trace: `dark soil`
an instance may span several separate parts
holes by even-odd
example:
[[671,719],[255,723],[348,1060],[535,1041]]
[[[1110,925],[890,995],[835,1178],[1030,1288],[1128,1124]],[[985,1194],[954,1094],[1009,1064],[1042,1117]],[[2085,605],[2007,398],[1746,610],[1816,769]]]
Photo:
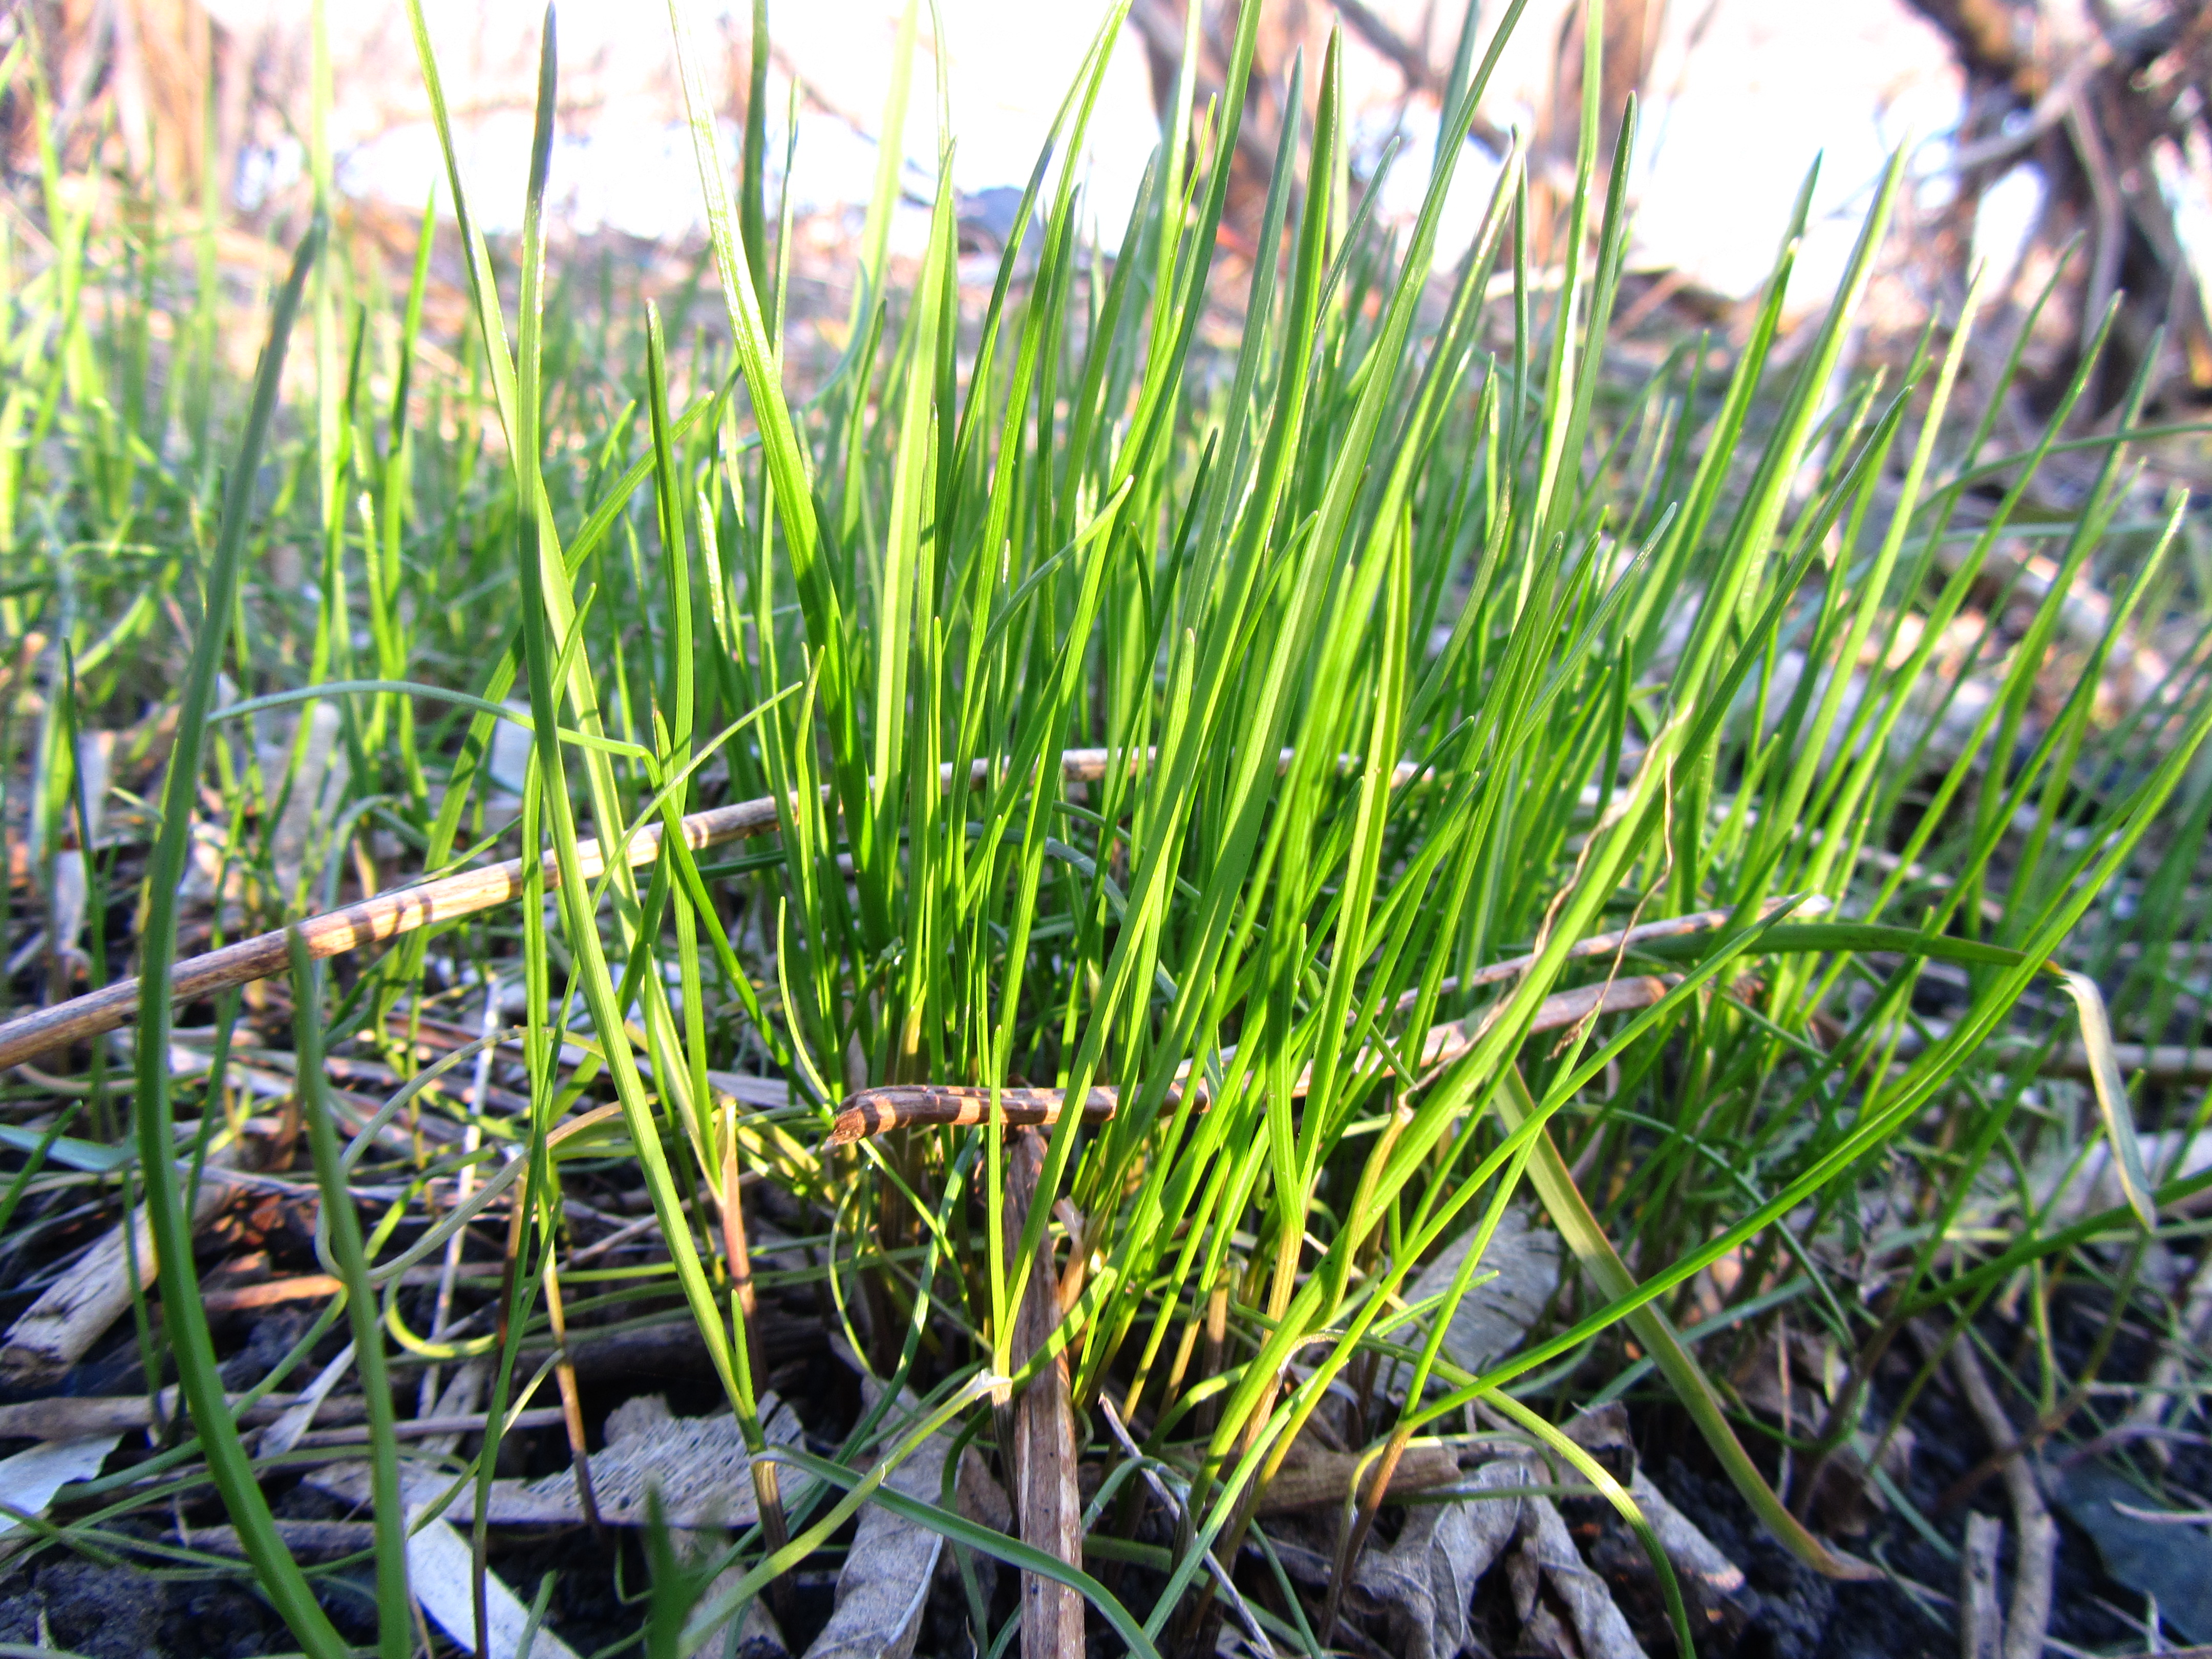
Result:
[[[1961,1504],[1945,1497],[1990,1450],[1979,1425],[1942,1382],[1923,1393],[1911,1418],[1917,1446],[1898,1483],[1944,1544],[1941,1547],[1898,1513],[1873,1512],[1864,1532],[1836,1541],[1892,1575],[1883,1581],[1839,1584],[1802,1566],[1759,1527],[1680,1413],[1656,1395],[1631,1405],[1630,1428],[1644,1468],[1676,1505],[1746,1571],[1742,1592],[1692,1609],[1698,1650],[1709,1659],[1903,1659],[1955,1654],[1956,1553],[1971,1508],[2000,1516],[2007,1524],[2001,1593],[2009,1595],[2013,1528],[2001,1480],[1986,1480]],[[0,1643],[46,1644],[94,1659],[222,1659],[289,1650],[295,1643],[244,1571],[202,1571],[131,1547],[173,1537],[167,1510],[103,1520],[83,1556],[50,1545],[0,1565]],[[650,1578],[640,1536],[574,1527],[495,1528],[490,1566],[526,1601],[551,1574],[549,1626],[588,1656],[635,1638]],[[763,1302],[763,1378],[798,1410],[817,1453],[835,1453],[860,1408],[854,1376],[833,1355],[812,1294],[790,1290]],[[2142,1597],[2109,1579],[2090,1538],[2063,1520],[2052,1636],[2078,1649],[2140,1650]],[[1602,1504],[1567,1504],[1568,1523],[1653,1659],[1674,1650],[1659,1589],[1634,1536]],[[636,1395],[662,1394],[679,1415],[720,1410],[722,1397],[701,1354],[676,1344],[664,1358],[582,1372],[583,1405],[594,1446],[607,1413]],[[204,1269],[256,1257],[267,1274],[313,1272],[311,1209],[274,1200],[236,1212],[205,1238]],[[308,1328],[311,1304],[218,1318],[215,1332],[230,1387],[257,1382]],[[829,1617],[847,1530],[791,1582],[783,1608],[788,1651],[800,1654]],[[968,1595],[948,1557],[925,1613],[920,1659],[972,1659]],[[348,1640],[374,1642],[373,1581],[368,1565],[310,1564],[322,1602]],[[68,1378],[62,1393],[114,1395],[143,1389],[137,1337],[126,1320]],[[2069,1371],[2079,1373],[2102,1328],[2102,1292],[2087,1285],[2054,1300],[2057,1346]],[[1527,1651],[1508,1597],[1486,1579],[1475,1601],[1481,1659]],[[502,1450],[501,1474],[539,1474],[568,1467],[566,1437],[556,1428],[514,1435]],[[301,1484],[270,1484],[276,1515],[301,1522],[356,1518],[334,1500]],[[1132,1607],[1146,1607],[1164,1581],[1147,1568],[1095,1560],[1088,1564]],[[1239,1585],[1255,1604],[1287,1620],[1292,1616],[1264,1559],[1249,1547],[1237,1562]],[[2182,1439],[2170,1478],[2182,1490],[2212,1491],[2212,1447]],[[1388,1631],[1352,1612],[1337,1645],[1361,1659],[1389,1659]],[[1016,1580],[979,1562],[979,1580],[994,1625],[1014,1612]],[[2124,1334],[2104,1364],[2106,1377],[2140,1376],[2150,1357],[2147,1342]],[[1891,1411],[1911,1366],[1901,1358],[1875,1378],[1872,1416]],[[220,1504],[204,1488],[185,1503],[180,1517],[191,1527],[225,1525]],[[1171,1544],[1171,1528],[1147,1504],[1126,1534],[1140,1543]],[[110,1474],[151,1455],[143,1436],[131,1436],[107,1463]],[[1317,1618],[1326,1586],[1294,1569],[1310,1621]],[[343,1343],[343,1328],[327,1334],[295,1377],[305,1378]],[[1099,1659],[1120,1651],[1120,1641],[1094,1617],[1091,1648]],[[55,1255],[85,1237],[82,1227],[58,1229],[44,1248]],[[0,1290],[0,1321],[14,1317],[25,1297]],[[416,1372],[400,1368],[398,1384],[411,1412]],[[428,1324],[427,1300],[406,1304],[417,1329]],[[83,1520],[94,1504],[59,1509],[57,1520]],[[2018,1328],[1988,1332],[2005,1352]],[[757,1644],[745,1659],[776,1659]],[[0,1456],[29,1443],[0,1442]]]

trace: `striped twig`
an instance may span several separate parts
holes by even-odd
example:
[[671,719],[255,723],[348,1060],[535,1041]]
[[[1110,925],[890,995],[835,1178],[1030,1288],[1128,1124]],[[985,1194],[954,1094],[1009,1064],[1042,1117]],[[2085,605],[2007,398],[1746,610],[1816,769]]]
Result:
[[[865,1090],[848,1097],[833,1123],[830,1145],[846,1145],[901,1127],[974,1127],[990,1121],[992,1091],[971,1085],[896,1085]],[[1567,1029],[1596,1015],[1650,1007],[1680,981],[1678,975],[1628,976],[1555,994],[1539,1005],[1528,1034]],[[1418,1068],[1424,1076],[1460,1058],[1470,1049],[1503,1005],[1494,1005],[1480,1014],[1431,1028],[1424,1041]],[[1003,1121],[1007,1127],[1044,1127],[1057,1123],[1066,1109],[1065,1091],[1054,1088],[1004,1088],[997,1094]],[[1115,1116],[1120,1090],[1103,1084],[1090,1089],[1082,1108],[1086,1122],[1103,1123]],[[1210,1087],[1202,1078],[1194,1090],[1193,1111],[1206,1111],[1212,1103]],[[1168,1105],[1179,1104],[1188,1078],[1188,1063],[1169,1091]],[[1304,1097],[1310,1085],[1310,1070],[1303,1071],[1291,1086],[1293,1097]],[[1354,1063],[1358,1067],[1372,1066],[1383,1058],[1373,1050],[1362,1050]]]
[[[322,960],[516,901],[522,892],[524,862],[520,858],[376,896],[299,924],[311,958]],[[121,1027],[136,1018],[140,982],[132,978],[0,1024],[0,1068],[15,1066],[55,1048]],[[286,969],[285,932],[278,929],[178,963],[172,974],[172,1000],[181,1005]],[[685,845],[695,850],[774,831],[779,822],[775,797],[764,797],[690,814],[679,821]],[[660,825],[645,825],[626,837],[621,856],[631,867],[651,864],[659,855],[663,831]],[[1063,758],[1063,775],[1070,781],[1094,780],[1105,772],[1107,750],[1067,750]],[[582,874],[593,878],[608,867],[599,841],[588,838],[577,846]],[[543,880],[550,890],[560,883],[553,854],[542,859]],[[988,777],[988,762],[977,762],[970,782],[979,787]],[[944,782],[952,783],[948,764]]]

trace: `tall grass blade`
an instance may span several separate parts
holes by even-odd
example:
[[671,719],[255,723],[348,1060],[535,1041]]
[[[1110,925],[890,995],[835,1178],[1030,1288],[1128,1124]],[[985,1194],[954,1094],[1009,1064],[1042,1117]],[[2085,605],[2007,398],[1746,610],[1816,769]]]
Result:
[[169,1069],[172,1026],[167,968],[175,953],[179,894],[198,799],[199,769],[259,481],[261,459],[276,409],[285,353],[306,284],[321,257],[325,229],[318,221],[303,238],[276,302],[246,424],[225,489],[222,520],[203,588],[202,623],[180,696],[177,732],[162,795],[159,832],[149,865],[147,915],[142,931],[135,1122],[148,1224],[154,1238],[168,1340],[209,1469],[263,1589],[312,1659],[341,1659],[348,1651],[279,1534],[228,1408],[195,1271],[190,1214],[179,1195],[173,1164],[175,1137]]

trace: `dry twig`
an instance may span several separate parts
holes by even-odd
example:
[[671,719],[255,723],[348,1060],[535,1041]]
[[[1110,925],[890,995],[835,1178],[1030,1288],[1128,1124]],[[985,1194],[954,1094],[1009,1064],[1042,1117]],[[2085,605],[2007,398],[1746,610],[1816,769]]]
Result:
[[2039,1486],[2033,1467],[1972,1346],[1971,1334],[1963,1334],[1951,1352],[1953,1369],[1968,1404],[1995,1449],[2006,1455],[2002,1470],[2019,1537],[2013,1594],[2004,1624],[2002,1659],[2041,1659],[2052,1602],[2058,1531]]
[[[49,1386],[59,1380],[131,1305],[133,1277],[130,1255],[136,1255],[136,1283],[150,1291],[157,1266],[152,1231],[140,1209],[99,1241],[18,1318],[0,1346],[0,1380],[18,1389]],[[191,1212],[195,1231],[212,1219],[238,1191],[211,1164],[204,1172]]]

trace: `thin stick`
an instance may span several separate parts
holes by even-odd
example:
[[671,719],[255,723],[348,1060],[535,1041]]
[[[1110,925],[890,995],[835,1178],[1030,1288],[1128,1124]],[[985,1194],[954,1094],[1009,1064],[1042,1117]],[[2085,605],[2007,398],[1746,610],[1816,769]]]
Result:
[[1996,1517],[1976,1512],[1969,1516],[1961,1564],[1960,1624],[1961,1659],[2002,1659],[2003,1623],[1998,1602],[1997,1566],[2003,1526]]
[[[1723,927],[1735,912],[1717,908],[1644,923],[1624,930],[1593,935],[1573,943],[1565,954],[1569,960],[1615,953],[1655,940],[1682,937]],[[1486,965],[1462,981],[1455,975],[1440,981],[1437,994],[1445,996],[1462,988],[1470,988],[1513,980],[1536,963],[1536,952]],[[1768,900],[1759,909],[1762,920],[1785,906],[1792,906],[1800,920],[1826,913],[1831,906],[1824,896],[1786,896]],[[1395,1009],[1401,1014],[1411,1012],[1419,1002],[1419,988],[1401,994]]]
[[[909,1126],[963,1127],[986,1123],[991,1113],[992,1091],[974,1085],[893,1085],[863,1091],[849,1097],[832,1125],[830,1145],[846,1145],[889,1130]],[[1677,975],[1660,975],[1618,979],[1556,994],[1540,1003],[1529,1035],[1568,1028],[1596,1014],[1639,1010],[1657,1002],[1680,981]],[[1058,1122],[1065,1109],[1065,1091],[1047,1088],[1010,1088],[999,1091],[998,1103],[1009,1127],[1047,1127]],[[1482,1014],[1432,1027],[1424,1039],[1418,1066],[1425,1073],[1452,1062],[1474,1047],[1490,1010]],[[1085,1121],[1096,1124],[1111,1120],[1117,1111],[1120,1090],[1103,1084],[1088,1091],[1083,1109]],[[1213,1103],[1202,1079],[1194,1087],[1194,1111],[1204,1111]],[[1291,1085],[1293,1097],[1302,1097],[1310,1086],[1310,1071],[1303,1071]],[[1185,1085],[1180,1080],[1169,1089],[1168,1104],[1179,1103]],[[1375,1065],[1382,1056],[1363,1049],[1354,1066]]]
[[[320,960],[513,902],[521,894],[523,860],[517,859],[367,899],[301,922],[298,927],[311,957]],[[0,1067],[11,1066],[43,1052],[128,1024],[136,1017],[140,981],[134,978],[117,981],[99,991],[23,1016],[0,1026]],[[286,965],[285,932],[278,929],[176,963],[171,974],[172,1000],[180,1005],[282,972]],[[777,823],[771,799],[744,802],[692,815],[681,821],[686,844],[695,849],[771,830]],[[631,866],[650,863],[658,854],[662,829],[647,825],[629,839],[625,851]],[[606,867],[598,841],[578,846],[584,875],[597,876]],[[547,886],[558,884],[551,854],[543,860]]]
[[2003,1474],[2020,1535],[2013,1592],[2004,1626],[2002,1659],[2041,1659],[2051,1607],[2058,1532],[2040,1492],[2025,1446],[2019,1441],[1972,1346],[1971,1333],[1962,1333],[1951,1354],[1954,1370],[1966,1401],[1997,1453],[2004,1455]]

